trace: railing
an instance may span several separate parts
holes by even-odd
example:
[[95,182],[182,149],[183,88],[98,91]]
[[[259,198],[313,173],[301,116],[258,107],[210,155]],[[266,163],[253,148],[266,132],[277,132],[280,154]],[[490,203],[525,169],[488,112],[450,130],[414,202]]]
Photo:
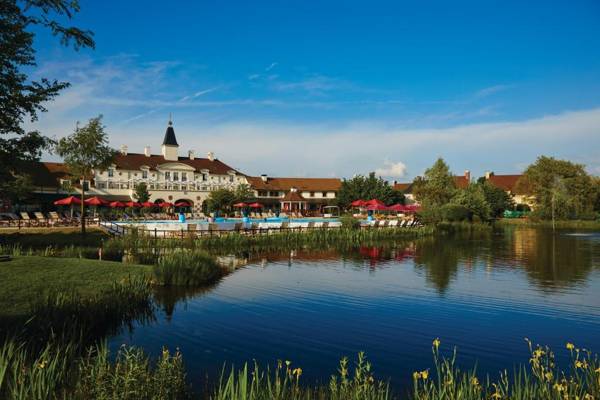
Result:
[[[56,219],[50,218],[36,219],[38,218],[24,219],[20,218],[18,219],[0,220],[0,228],[15,228],[20,229],[24,228],[47,227],[76,227],[81,225],[81,218],[62,218]],[[98,218],[90,217],[85,217],[85,222],[86,226],[97,226],[100,222]]]

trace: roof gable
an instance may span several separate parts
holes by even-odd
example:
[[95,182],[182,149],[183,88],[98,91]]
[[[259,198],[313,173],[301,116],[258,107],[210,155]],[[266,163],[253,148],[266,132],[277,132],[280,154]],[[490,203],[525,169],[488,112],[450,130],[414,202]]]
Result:
[[247,179],[251,187],[256,190],[275,190],[288,191],[293,188],[295,188],[299,191],[338,191],[341,185],[341,180],[337,178],[273,178],[269,177],[265,182],[261,177],[254,177],[246,176]]

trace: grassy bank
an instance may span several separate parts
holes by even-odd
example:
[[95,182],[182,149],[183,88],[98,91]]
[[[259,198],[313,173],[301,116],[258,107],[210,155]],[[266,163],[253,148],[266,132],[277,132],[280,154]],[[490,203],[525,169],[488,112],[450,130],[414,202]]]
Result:
[[0,263],[0,317],[23,315],[30,309],[31,305],[44,298],[51,293],[76,291],[83,297],[92,297],[99,294],[103,291],[111,288],[114,282],[120,282],[135,276],[150,276],[152,270],[151,266],[135,265],[129,265],[115,262],[81,259],[58,258],[35,256],[22,256],[14,258],[12,261]]
[[81,231],[79,227],[58,227],[56,228],[47,227],[43,228],[24,228],[20,230],[9,228],[4,228],[0,229],[0,245],[8,246],[18,244],[24,249],[34,248],[35,249],[44,248],[50,245],[59,248],[73,246],[97,248],[101,246],[103,240],[107,240],[108,236],[105,232],[96,227],[88,227],[85,237],[81,235]]

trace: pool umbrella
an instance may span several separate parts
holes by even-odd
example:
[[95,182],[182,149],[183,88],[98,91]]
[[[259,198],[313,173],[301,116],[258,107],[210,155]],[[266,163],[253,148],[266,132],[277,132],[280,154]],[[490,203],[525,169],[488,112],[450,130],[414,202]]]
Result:
[[140,203],[132,201],[129,201],[124,203],[126,207],[141,207],[142,205]]
[[233,205],[233,207],[238,208],[243,208],[248,206],[249,205],[244,202],[239,202],[241,203],[237,203]]
[[408,211],[408,208],[404,205],[400,204],[396,204],[389,207],[389,210],[399,212],[403,212]]
[[121,208],[125,207],[125,204],[119,201],[114,201],[112,202],[108,203],[109,207],[116,208]]
[[56,205],[66,206],[70,206],[70,213],[72,219],[73,217],[73,205],[78,205],[82,204],[80,198],[73,196],[69,196],[69,197],[55,201],[53,204]]
[[406,211],[411,212],[417,212],[421,210],[421,206],[416,204],[413,204],[405,206],[406,210]]
[[148,208],[150,208],[156,206],[156,204],[152,202],[148,201],[141,203],[142,206]]
[[164,208],[168,208],[173,206],[173,203],[168,202],[164,202],[156,205],[160,206],[158,207]]
[[96,196],[89,198],[84,200],[84,204],[90,206],[104,206],[110,204],[107,201]]
[[81,200],[77,197],[73,196],[69,196],[69,197],[55,201],[53,204],[56,205],[71,205],[69,206],[75,205],[79,205],[81,204]]
[[263,205],[257,202],[253,203],[252,203],[248,205],[248,207],[253,208],[263,208]]
[[366,206],[386,206],[383,202],[377,199],[373,199],[366,202],[365,203]]
[[370,211],[386,211],[390,210],[387,206],[379,204],[374,204],[376,205],[371,205],[367,206],[367,210]]
[[189,202],[185,201],[175,202],[174,206],[179,207],[189,207],[192,205]]
[[353,207],[364,207],[366,202],[364,200],[358,199],[360,200],[356,200],[349,204]]

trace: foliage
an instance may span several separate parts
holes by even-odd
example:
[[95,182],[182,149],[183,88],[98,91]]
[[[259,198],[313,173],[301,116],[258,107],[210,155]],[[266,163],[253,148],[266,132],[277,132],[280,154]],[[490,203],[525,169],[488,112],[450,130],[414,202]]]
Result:
[[[108,136],[105,132],[105,128],[102,124],[102,115],[89,120],[88,124],[82,127],[77,123],[74,133],[61,139],[56,146],[56,150],[59,155],[64,158],[64,162],[72,175],[78,177],[82,180],[88,180],[92,178],[94,170],[106,170],[113,161],[117,152],[108,145]],[[82,218],[81,222],[82,233],[85,233],[85,219]],[[81,186],[81,197],[83,201],[85,193],[85,185]],[[81,209],[82,216],[84,214],[84,205],[82,200]]]
[[458,190],[456,191],[454,196],[451,201],[451,204],[462,206],[468,211],[467,220],[472,221],[475,216],[482,221],[486,221],[490,219],[491,213],[491,208],[486,199],[485,192],[482,185],[471,183],[467,188]]
[[[59,36],[63,45],[73,43],[75,48],[84,47],[94,47],[91,32],[64,25],[59,21],[70,20],[80,10],[77,0],[49,0],[27,1],[5,0],[0,3],[0,62],[2,66],[0,77],[0,158],[0,182],[7,183],[15,179],[23,162],[38,160],[43,150],[49,148],[52,141],[37,131],[26,131],[22,125],[26,122],[35,122],[38,118],[38,114],[46,111],[45,104],[54,99],[62,89],[68,87],[69,83],[43,78],[34,81],[31,76],[35,74],[36,59],[33,45],[36,32],[41,32],[40,27],[49,29],[54,36]],[[7,189],[10,185],[1,185],[0,191]],[[7,139],[3,138],[4,135],[9,135]]]
[[438,158],[432,167],[426,170],[424,176],[414,180],[413,185],[413,192],[418,201],[422,204],[425,209],[430,208],[439,207],[449,202],[455,194],[456,186],[449,167],[442,158]]
[[214,281],[223,275],[223,271],[214,258],[202,251],[198,250],[178,250],[162,255],[159,259],[154,268],[154,275],[156,280],[160,285],[169,286],[198,286]]
[[458,222],[463,221],[470,220],[471,215],[471,211],[466,206],[459,204],[453,203],[449,203],[440,207],[440,216],[441,218],[437,221],[442,220],[452,222]]
[[597,195],[591,178],[586,172],[583,165],[564,160],[558,160],[552,157],[541,156],[525,170],[524,174],[518,184],[521,190],[526,190],[535,197],[535,214],[542,219],[551,219],[554,211],[555,218],[574,219],[593,210]]
[[134,191],[133,195],[137,202],[143,203],[148,201],[150,197],[150,195],[148,191],[147,185],[144,181],[139,183],[134,186]]
[[339,367],[339,376],[333,374],[327,387],[305,387],[300,384],[300,378],[303,372],[302,368],[293,366],[290,361],[278,361],[277,365],[272,371],[268,368],[264,371],[255,363],[251,370],[246,363],[239,372],[232,369],[228,375],[223,374],[218,386],[211,399],[218,400],[308,400],[312,399],[345,400],[382,400],[391,398],[388,383],[374,379],[371,363],[367,362],[363,353],[359,353],[357,362],[353,371],[349,367],[347,358],[341,359]]
[[485,200],[489,206],[490,210],[490,216],[493,218],[497,218],[503,215],[504,210],[512,210],[515,206],[513,198],[504,190],[491,184],[486,180],[484,178],[483,182],[479,182],[484,194]]
[[211,191],[208,198],[206,202],[208,207],[208,210],[212,212],[218,211],[225,212],[229,212],[236,200],[236,192],[226,189],[216,189],[218,190]]
[[0,193],[3,193],[5,197],[9,199],[14,203],[24,200],[31,196],[34,188],[32,180],[30,175],[24,174],[13,174],[11,179],[0,183]]
[[341,217],[340,216],[340,221],[342,229],[359,229],[360,227],[360,221],[356,218],[350,215],[345,215]]
[[233,204],[241,202],[247,202],[255,198],[254,193],[250,186],[246,184],[239,184],[234,191],[234,197]]
[[372,171],[368,176],[358,175],[349,180],[344,179],[338,192],[337,200],[338,204],[341,208],[348,208],[351,202],[360,199],[365,200],[378,199],[388,205],[405,202],[404,195],[399,191],[395,190],[380,177],[378,179]]

